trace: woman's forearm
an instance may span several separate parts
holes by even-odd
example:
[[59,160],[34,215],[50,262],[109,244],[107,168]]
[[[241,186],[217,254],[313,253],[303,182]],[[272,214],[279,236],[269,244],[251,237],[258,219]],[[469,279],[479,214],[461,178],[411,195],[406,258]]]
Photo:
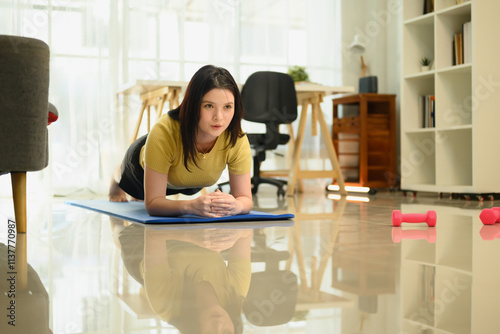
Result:
[[251,210],[253,206],[253,202],[252,199],[245,196],[240,196],[234,199],[241,205],[241,207],[238,214],[248,214]]
[[189,200],[172,200],[164,198],[158,197],[148,202],[145,202],[146,211],[152,216],[179,216],[184,214],[188,214],[188,204]]

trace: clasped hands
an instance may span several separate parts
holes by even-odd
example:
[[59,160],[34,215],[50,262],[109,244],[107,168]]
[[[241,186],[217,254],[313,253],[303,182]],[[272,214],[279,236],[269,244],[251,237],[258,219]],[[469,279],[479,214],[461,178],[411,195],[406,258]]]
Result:
[[239,213],[239,204],[237,200],[230,194],[225,193],[218,190],[217,191],[203,195],[197,198],[198,215],[206,217],[217,217],[230,216],[235,215]]
[[208,229],[193,230],[189,231],[189,239],[195,244],[199,246],[213,251],[218,252],[229,249],[234,246],[237,241],[241,238],[245,237],[252,234],[252,229],[238,229],[216,228],[210,228]]

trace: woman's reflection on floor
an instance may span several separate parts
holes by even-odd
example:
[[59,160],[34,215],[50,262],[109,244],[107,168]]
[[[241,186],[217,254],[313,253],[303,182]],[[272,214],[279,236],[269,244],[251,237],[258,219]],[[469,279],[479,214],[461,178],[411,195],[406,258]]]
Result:
[[[174,326],[182,333],[203,333],[207,334],[218,333],[241,333],[243,329],[241,311],[243,302],[248,292],[251,276],[250,255],[251,251],[252,229],[219,228],[152,229],[137,225],[129,225],[119,232],[118,237],[123,262],[130,275],[144,287],[146,297],[153,312],[163,320]],[[224,250],[224,257],[220,254]]]

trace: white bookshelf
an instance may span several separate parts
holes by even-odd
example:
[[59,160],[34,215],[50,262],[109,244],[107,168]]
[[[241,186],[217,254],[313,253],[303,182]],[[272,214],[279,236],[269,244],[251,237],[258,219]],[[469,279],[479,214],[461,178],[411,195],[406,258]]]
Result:
[[[498,61],[500,45],[495,37],[500,30],[500,20],[497,15],[500,11],[500,0],[472,0],[459,4],[454,0],[435,0],[434,12],[423,15],[424,0],[404,0],[403,5],[403,29],[401,111],[401,190],[477,194],[500,193],[500,155],[493,152],[499,143],[500,105],[500,67]],[[462,30],[464,22],[471,22],[471,61],[460,65],[453,65],[453,36]],[[435,127],[422,128],[419,101],[423,95],[435,95]],[[421,73],[420,61],[425,56],[432,60],[431,70]]]

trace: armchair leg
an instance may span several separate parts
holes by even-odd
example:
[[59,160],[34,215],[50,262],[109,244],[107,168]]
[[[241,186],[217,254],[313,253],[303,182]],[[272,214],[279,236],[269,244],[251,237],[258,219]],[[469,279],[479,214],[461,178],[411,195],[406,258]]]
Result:
[[26,187],[26,172],[12,172],[11,175],[12,190],[15,215],[17,233],[26,233],[27,227],[27,220]]

